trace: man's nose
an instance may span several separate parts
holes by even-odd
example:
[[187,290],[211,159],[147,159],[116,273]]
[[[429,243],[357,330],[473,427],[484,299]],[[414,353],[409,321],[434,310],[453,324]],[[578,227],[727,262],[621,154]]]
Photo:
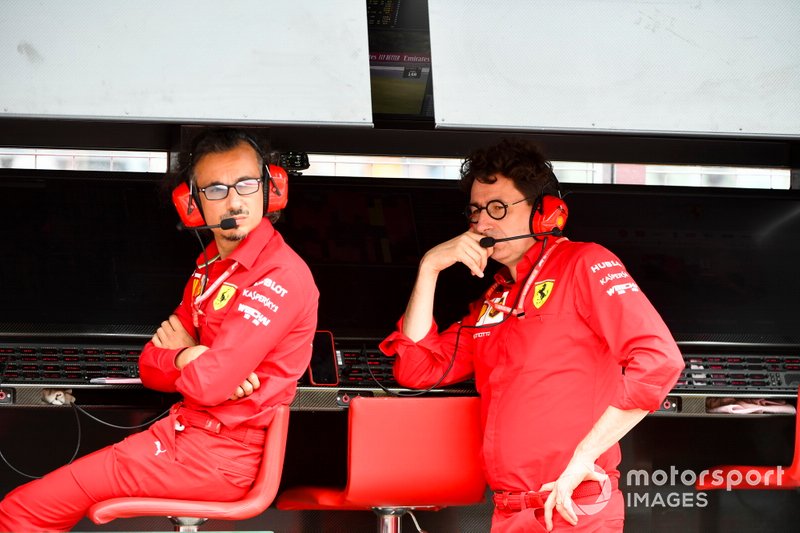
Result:
[[235,187],[229,190],[229,193],[226,199],[227,205],[233,207],[242,205],[243,199],[242,195],[238,191]]
[[491,227],[494,220],[488,214],[486,209],[478,210],[477,217],[473,223],[475,230],[482,233],[482,232]]

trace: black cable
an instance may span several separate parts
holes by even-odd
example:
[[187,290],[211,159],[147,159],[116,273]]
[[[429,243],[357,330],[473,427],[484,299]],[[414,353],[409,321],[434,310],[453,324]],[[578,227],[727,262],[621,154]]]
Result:
[[104,425],[117,429],[139,429],[150,425],[168,414],[171,408],[168,408],[163,412],[157,415],[152,419],[141,424],[130,426],[123,426],[110,423],[99,418],[93,415],[86,410],[73,403],[73,407],[91,419]]
[[[81,425],[79,416],[79,412],[101,424],[113,428],[126,430],[143,428],[166,416],[169,412],[169,408],[149,421],[133,426],[123,426],[110,423],[99,418],[93,415],[73,402],[71,405],[76,418],[77,438],[76,447],[72,456],[64,466],[72,463],[76,458],[80,448],[82,437]],[[200,244],[205,266],[205,273],[202,278],[202,285],[201,294],[205,292],[208,279],[209,262],[205,245],[199,231],[195,230],[193,232],[197,238]],[[39,476],[28,474],[18,469],[10,463],[0,449],[0,460],[13,471],[20,475],[29,479],[40,479],[44,476]],[[0,367],[0,386],[3,383],[6,369],[8,365],[8,360],[5,360]]]
[[[63,466],[70,464],[76,459],[81,445],[82,437],[82,426],[80,422],[79,413],[82,413],[88,417],[104,425],[117,429],[137,429],[148,426],[158,420],[169,414],[169,408],[152,419],[139,425],[127,426],[116,425],[98,418],[76,404],[72,402],[71,406],[76,418],[77,440],[74,452],[69,460]],[[26,473],[13,466],[0,450],[0,458],[5,465],[18,474],[29,479],[40,479],[44,476],[38,476]]]
[[207,284],[208,278],[209,264],[209,260],[207,255],[206,246],[202,239],[198,230],[194,230],[193,232],[197,238],[199,243],[200,244],[205,266],[205,272],[202,278],[202,285],[201,289],[200,294],[204,294]]
[[[73,402],[73,412],[76,418],[77,440],[74,452],[72,456],[65,465],[71,464],[77,456],[79,451],[82,439],[82,435],[80,419],[79,419],[77,406]],[[45,474],[39,476],[28,474],[14,467],[0,451],[0,459],[12,470],[18,474],[29,479],[41,479]]]

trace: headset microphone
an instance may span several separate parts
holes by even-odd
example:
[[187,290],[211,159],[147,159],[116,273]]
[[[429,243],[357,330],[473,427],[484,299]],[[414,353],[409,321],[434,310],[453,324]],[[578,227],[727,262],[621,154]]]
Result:
[[527,234],[503,238],[496,239],[492,237],[483,237],[479,242],[480,246],[486,248],[493,247],[496,243],[519,239],[552,235],[559,238],[563,233],[561,229],[555,226],[552,230],[545,232]]
[[221,220],[220,224],[212,225],[186,226],[183,222],[177,224],[177,229],[182,231],[185,230],[195,230],[212,229],[219,228],[223,230],[233,229],[239,226],[234,218],[226,218]]

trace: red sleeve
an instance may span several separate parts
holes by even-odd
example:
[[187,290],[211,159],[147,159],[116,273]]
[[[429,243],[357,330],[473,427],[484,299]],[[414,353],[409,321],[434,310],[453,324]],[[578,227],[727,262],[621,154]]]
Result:
[[578,311],[597,334],[606,341],[611,351],[625,370],[621,386],[611,405],[623,410],[638,408],[653,411],[659,407],[664,398],[674,386],[685,365],[681,353],[665,323],[616,256],[601,246],[590,243],[577,261],[575,277],[577,287],[576,300]]
[[466,327],[462,328],[461,324],[471,324],[475,322],[472,311],[462,322],[455,323],[439,335],[435,321],[425,337],[416,343],[402,333],[403,317],[398,321],[397,330],[385,339],[379,347],[383,353],[389,356],[397,355],[393,369],[395,378],[400,385],[416,388],[426,388],[438,383],[452,362],[457,342],[457,353],[452,367],[439,385],[443,386],[462,381],[472,376],[474,371],[473,360],[474,341],[471,333],[473,329]]
[[[152,389],[165,392],[176,392],[175,382],[180,376],[180,371],[175,366],[175,359],[182,349],[176,349],[158,348],[149,340],[144,347],[140,356],[139,363],[140,377],[144,386]],[[189,302],[191,301],[192,292],[196,278],[193,275],[184,288],[183,299],[174,312],[181,322],[185,330],[197,340],[195,330],[193,326]]]
[[[176,389],[191,403],[207,406],[218,405],[227,399],[246,377],[267,360],[274,373],[263,377],[259,393],[261,397],[266,398],[286,390],[288,384],[296,383],[309,363],[310,349],[298,351],[296,345],[288,346],[289,342],[280,349],[275,349],[280,342],[293,340],[299,323],[305,320],[312,335],[316,316],[317,290],[312,291],[297,272],[287,265],[277,265],[264,273],[263,279],[269,278],[270,282],[282,286],[284,290],[274,303],[269,300],[277,294],[259,282],[237,293],[236,297],[229,305],[229,310],[219,327],[219,332],[207,351],[184,367],[175,383]],[[298,352],[307,353],[308,358],[296,357]]]

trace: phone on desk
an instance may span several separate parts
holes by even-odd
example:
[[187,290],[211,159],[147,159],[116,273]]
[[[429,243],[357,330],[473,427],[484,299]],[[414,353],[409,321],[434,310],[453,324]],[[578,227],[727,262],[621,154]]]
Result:
[[330,331],[316,331],[313,341],[312,348],[312,355],[308,371],[309,382],[315,386],[335,386],[339,384],[338,365],[333,336]]

